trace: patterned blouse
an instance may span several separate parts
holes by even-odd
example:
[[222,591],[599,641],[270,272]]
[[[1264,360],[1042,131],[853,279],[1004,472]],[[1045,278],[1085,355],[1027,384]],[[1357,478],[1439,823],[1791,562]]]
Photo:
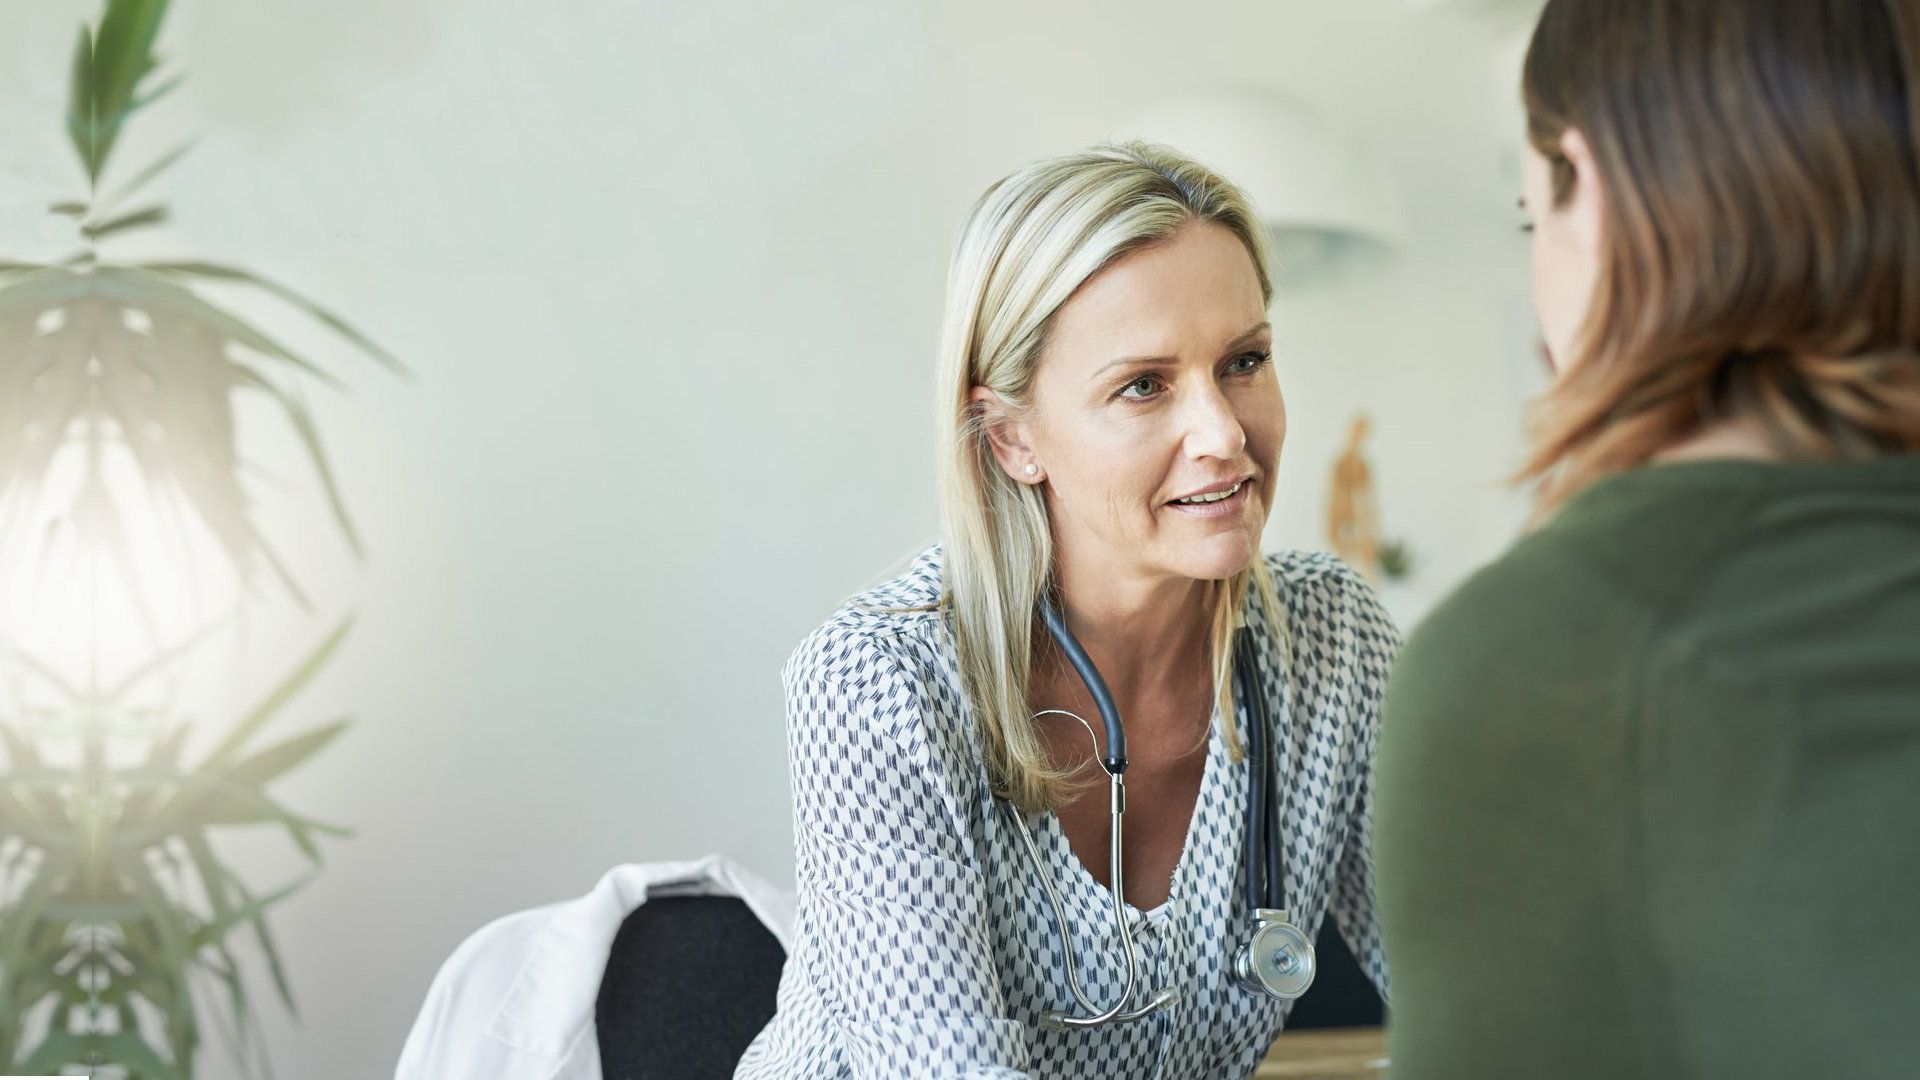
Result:
[[[860,605],[902,607],[936,601],[941,585],[941,548],[936,543],[896,578],[855,597],[800,643],[783,668],[796,834],[797,918],[774,1018],[747,1049],[735,1080],[853,1077],[1240,1079],[1252,1075],[1291,1007],[1240,986],[1230,975],[1230,960],[1253,926],[1244,898],[1242,844],[1249,766],[1229,761],[1216,708],[1202,784],[1166,904],[1148,912],[1126,905],[1140,955],[1136,1005],[1164,986],[1180,991],[1172,1005],[1139,1020],[1080,1030],[1045,1030],[1039,1022],[1049,1008],[1083,1012],[1069,987],[1054,910],[1004,806],[993,798],[944,619],[935,613],[877,614]],[[1287,552],[1265,555],[1293,626],[1296,660],[1286,673],[1255,589],[1243,613],[1254,637],[1280,768],[1289,909],[1296,924],[1312,937],[1328,913],[1384,997],[1388,980],[1375,923],[1370,846],[1370,783],[1381,693],[1399,637],[1371,589],[1347,565],[1324,553]],[[1081,864],[1052,812],[1029,818],[1029,828],[1064,905],[1082,985],[1104,1007],[1122,990],[1124,968],[1108,890]]]

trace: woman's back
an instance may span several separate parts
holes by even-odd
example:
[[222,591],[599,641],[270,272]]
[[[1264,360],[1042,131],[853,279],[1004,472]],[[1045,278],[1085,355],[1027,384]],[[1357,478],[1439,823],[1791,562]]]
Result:
[[1920,456],[1846,463],[1703,461],[1639,469],[1601,480],[1449,600],[1408,642],[1390,685],[1378,778],[1381,907],[1398,989],[1392,1034],[1397,1080],[1460,1076],[1920,1076],[1920,978],[1920,531]]

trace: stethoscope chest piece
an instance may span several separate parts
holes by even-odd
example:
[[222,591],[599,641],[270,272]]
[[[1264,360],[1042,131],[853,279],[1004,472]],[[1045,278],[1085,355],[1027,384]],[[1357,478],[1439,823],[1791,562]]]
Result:
[[1316,966],[1313,943],[1304,932],[1290,922],[1286,912],[1261,907],[1255,912],[1256,926],[1250,941],[1241,947],[1234,959],[1234,972],[1240,982],[1248,988],[1281,1000],[1291,1000],[1302,996],[1313,982]]

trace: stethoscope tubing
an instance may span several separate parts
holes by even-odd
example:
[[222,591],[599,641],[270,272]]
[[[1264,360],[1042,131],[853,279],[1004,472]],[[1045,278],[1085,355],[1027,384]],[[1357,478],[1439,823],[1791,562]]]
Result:
[[[1170,988],[1162,988],[1147,1004],[1128,1010],[1139,979],[1137,951],[1124,900],[1123,823],[1125,805],[1124,772],[1127,766],[1124,729],[1108,686],[1049,598],[1042,598],[1041,613],[1046,626],[1084,682],[1101,715],[1107,736],[1105,756],[1100,759],[1110,781],[1110,895],[1114,921],[1121,939],[1125,973],[1122,991],[1111,1005],[1103,1007],[1094,1003],[1080,980],[1063,904],[1020,812],[1010,803],[1006,804],[1009,817],[1039,875],[1060,931],[1069,985],[1076,1000],[1092,1016],[1073,1016],[1062,1010],[1047,1010],[1042,1025],[1053,1029],[1084,1028],[1141,1018],[1165,1006],[1178,995]],[[1244,859],[1248,912],[1284,908],[1284,858],[1269,832],[1277,786],[1264,699],[1259,691],[1257,659],[1253,658],[1250,631],[1242,627],[1235,643],[1235,674],[1244,704],[1238,714],[1246,720],[1250,773]],[[1065,710],[1046,710],[1039,714],[1059,713],[1075,717],[1094,735],[1085,719]]]

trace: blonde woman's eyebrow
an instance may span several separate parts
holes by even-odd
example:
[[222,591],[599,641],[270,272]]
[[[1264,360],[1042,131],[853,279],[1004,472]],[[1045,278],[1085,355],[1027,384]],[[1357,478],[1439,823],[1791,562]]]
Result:
[[[1089,379],[1096,379],[1109,369],[1120,366],[1154,363],[1173,363],[1176,358],[1169,356],[1134,356],[1114,359],[1107,362],[1094,371]],[[1263,321],[1231,340],[1226,347],[1228,351],[1241,344],[1265,330],[1270,329],[1270,322]]]

